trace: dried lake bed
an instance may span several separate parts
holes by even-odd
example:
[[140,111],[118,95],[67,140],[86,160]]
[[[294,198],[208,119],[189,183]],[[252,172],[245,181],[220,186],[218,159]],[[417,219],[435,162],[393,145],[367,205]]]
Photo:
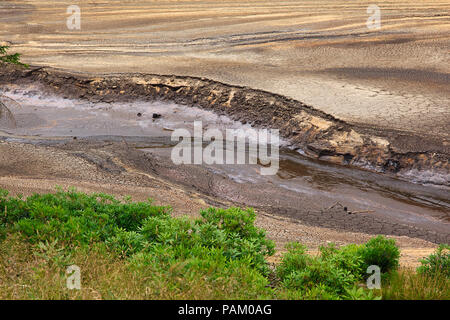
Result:
[[[80,31],[66,29],[68,1],[17,1],[0,3],[0,41],[13,47],[35,71],[23,78],[8,79],[3,71],[2,88],[13,83],[14,89],[4,93],[30,109],[26,112],[12,108],[15,128],[5,128],[11,120],[3,120],[1,186],[18,193],[52,190],[54,184],[75,185],[87,191],[106,190],[120,195],[131,194],[138,200],[149,194],[163,204],[171,204],[181,212],[192,213],[207,205],[252,205],[258,210],[260,222],[279,243],[296,239],[316,246],[327,241],[345,243],[362,241],[368,234],[383,233],[394,235],[405,248],[413,247],[422,255],[437,242],[448,242],[448,176],[450,108],[450,56],[448,51],[450,34],[450,5],[445,0],[380,2],[382,29],[370,30],[366,27],[368,1],[234,1],[79,1],[82,23]],[[299,134],[298,151],[283,150],[280,173],[269,181],[261,181],[251,168],[186,167],[177,169],[169,163],[164,145],[171,125],[175,127],[193,118],[202,117],[215,124],[228,115],[226,124],[285,125],[286,136]],[[333,135],[337,145],[327,146],[328,139],[304,138],[309,126],[294,132],[295,123],[290,123],[293,109],[320,136]],[[350,148],[355,163],[364,152],[372,169],[378,165],[387,171],[384,175],[342,165]],[[136,78],[145,84],[129,86],[129,81],[120,82],[117,94],[107,93],[115,84],[109,77]],[[261,111],[272,102],[291,108],[289,112],[278,114]],[[30,84],[45,82],[46,90],[24,94]],[[148,118],[148,104],[164,117],[156,122]],[[134,90],[126,100],[119,99],[121,86]],[[338,206],[328,209],[338,202],[350,210],[371,212],[351,215]],[[98,80],[97,85],[79,83],[78,78]],[[233,100],[234,92],[243,88],[242,100]],[[153,102],[138,100],[142,93],[152,97]],[[329,121],[332,131],[316,129]],[[376,147],[371,150],[365,140],[372,138]],[[400,177],[396,172],[398,163],[405,168]],[[63,78],[52,77],[56,70],[63,72]],[[63,109],[51,104],[73,103]],[[342,146],[340,132],[347,132]],[[196,99],[200,100],[199,109],[193,109]],[[204,108],[209,97],[212,108]],[[297,151],[313,152],[306,157]],[[246,123],[244,113],[253,117]],[[365,142],[355,147],[361,136]]]

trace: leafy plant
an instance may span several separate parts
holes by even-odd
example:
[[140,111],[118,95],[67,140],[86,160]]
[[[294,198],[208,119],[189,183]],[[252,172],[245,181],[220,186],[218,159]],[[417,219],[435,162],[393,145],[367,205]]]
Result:
[[269,273],[265,257],[274,254],[274,246],[273,242],[267,239],[264,231],[254,226],[255,215],[252,210],[242,210],[238,208],[221,209],[215,208],[211,208],[201,212],[201,219],[192,220],[187,218],[181,218],[175,219],[165,216],[157,216],[148,218],[144,221],[140,231],[147,241],[152,244],[159,244],[172,246],[178,250],[176,258],[185,257],[191,257],[193,248],[200,246],[213,249],[220,249],[224,257],[233,260],[246,260],[250,266],[257,268],[260,272]]
[[28,65],[21,62],[20,60],[20,56],[21,56],[19,53],[9,54],[7,52],[9,48],[9,46],[0,46],[0,64],[3,63],[7,63],[21,66],[26,68],[30,67]]
[[434,253],[425,258],[421,260],[421,266],[417,268],[418,273],[431,276],[435,275],[440,274],[450,279],[450,245],[446,244],[441,244]]
[[287,243],[286,248],[288,251],[284,254],[282,258],[282,262],[278,265],[276,270],[277,274],[281,279],[285,279],[291,274],[299,270],[302,270],[306,268],[309,262],[310,258],[306,253],[307,247],[297,242]]
[[345,296],[346,299],[353,300],[381,300],[383,296],[379,295],[376,295],[374,290],[366,290],[362,287],[353,286],[351,289],[346,289]]
[[340,251],[330,247],[324,257],[314,257],[306,254],[306,247],[297,243],[292,243],[287,246],[288,252],[284,255],[281,263],[277,268],[277,274],[280,278],[284,286],[289,289],[304,290],[309,291],[308,295],[312,294],[317,287],[320,286],[320,295],[326,292],[337,298],[342,297],[346,290],[350,287],[357,281],[357,277],[347,270],[339,266],[338,259],[331,259]]
[[388,239],[380,235],[376,237],[369,240],[365,245],[360,248],[360,254],[362,258],[363,262],[362,269],[365,272],[370,265],[376,265],[380,267],[382,273],[386,273],[397,269],[399,265],[400,252],[398,248],[394,239]]
[[123,229],[119,228],[115,233],[115,235],[105,240],[105,242],[108,248],[113,251],[117,254],[122,257],[127,257],[141,251],[148,244],[145,240],[142,234],[135,231],[127,231]]
[[365,265],[362,253],[365,249],[365,245],[361,245],[351,244],[337,249],[334,243],[331,243],[326,246],[322,246],[319,248],[322,259],[329,262],[339,268],[347,271],[354,275],[356,279],[361,280],[365,277],[366,271]]
[[[153,205],[151,201],[133,202],[128,197],[121,201],[112,196],[98,193],[88,195],[72,189],[64,191],[59,187],[54,194],[35,194],[26,198],[8,196],[8,191],[0,190],[0,297],[45,298],[61,299],[74,298],[94,298],[213,299],[379,299],[381,291],[384,298],[448,298],[448,268],[448,246],[442,246],[436,253],[425,259],[418,275],[395,272],[398,265],[399,252],[394,241],[379,236],[361,245],[349,245],[338,248],[335,244],[320,247],[319,255],[314,256],[307,253],[307,248],[299,243],[290,243],[274,271],[270,268],[265,259],[274,253],[274,243],[266,237],[265,231],[255,226],[256,215],[253,210],[211,208],[201,211],[200,217],[171,217],[171,207]],[[83,271],[83,280],[90,289],[78,292],[68,292],[65,286],[65,271],[68,264],[77,264]],[[366,290],[363,285],[367,267],[373,264],[380,266],[386,277],[381,290]]]
[[0,210],[4,209],[8,213],[0,216],[0,224],[5,227],[5,233],[18,233],[31,245],[36,246],[37,256],[62,267],[75,251],[88,249],[96,245],[102,245],[113,255],[129,261],[130,268],[141,275],[146,274],[146,270],[154,270],[155,281],[166,281],[162,279],[177,279],[190,280],[186,282],[173,281],[169,285],[175,290],[186,290],[185,285],[201,278],[205,285],[212,286],[217,282],[222,286],[232,287],[240,293],[242,284],[246,283],[247,288],[259,287],[258,292],[265,292],[268,281],[265,277],[269,270],[265,257],[274,253],[274,243],[266,238],[264,231],[254,226],[255,216],[253,210],[242,210],[238,208],[220,209],[211,208],[202,212],[201,217],[196,219],[186,217],[174,218],[170,216],[171,211],[169,207],[154,206],[151,202],[133,202],[128,199],[122,202],[111,196],[99,193],[88,195],[72,189],[66,192],[59,188],[54,194],[35,194],[25,199],[18,197],[8,197],[8,192],[0,190]]
[[7,215],[0,215],[0,223],[6,224],[9,228],[22,234],[32,243],[51,241],[58,238],[62,245],[66,245],[67,249],[81,245],[86,245],[96,242],[102,242],[114,236],[122,231],[136,231],[147,217],[169,215],[170,207],[151,206],[151,202],[122,203],[113,197],[103,194],[95,194],[89,195],[77,192],[73,189],[66,192],[59,189],[56,193],[43,195],[35,194],[25,199],[8,197],[6,192],[0,193],[0,207],[7,211]]
[[39,242],[38,246],[38,250],[35,252],[35,256],[39,257],[45,260],[49,264],[53,264],[61,268],[63,268],[71,264],[71,254],[65,253],[64,247],[58,246],[58,240],[55,240],[51,242],[47,241],[45,242]]
[[383,273],[396,269],[398,265],[399,253],[398,249],[395,245],[395,241],[387,239],[382,236],[378,236],[369,240],[366,244],[360,245],[353,244],[337,248],[334,243],[319,247],[319,256],[311,256],[306,253],[306,247],[298,243],[292,243],[287,246],[288,251],[283,255],[282,262],[277,266],[276,273],[284,287],[289,290],[301,290],[302,296],[311,298],[344,299],[379,299],[380,297],[362,287],[358,288],[358,283],[362,282],[366,275],[367,267],[374,264],[380,266]]

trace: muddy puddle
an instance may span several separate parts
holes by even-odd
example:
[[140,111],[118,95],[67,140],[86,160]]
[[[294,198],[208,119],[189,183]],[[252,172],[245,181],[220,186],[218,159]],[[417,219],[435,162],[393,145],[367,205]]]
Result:
[[[260,174],[261,165],[201,165],[203,171],[224,179],[216,179],[210,191],[226,199],[250,206],[273,206],[299,208],[307,202],[309,208],[318,210],[336,205],[346,207],[350,211],[386,218],[410,225],[428,225],[438,232],[450,234],[450,187],[445,185],[425,185],[404,180],[398,177],[381,174],[352,167],[345,167],[307,158],[298,151],[290,150],[286,142],[281,141],[279,170],[276,175],[264,176]],[[0,92],[3,96],[0,100],[9,110],[2,109],[0,125],[0,135],[2,140],[46,144],[76,139],[124,140],[135,148],[170,161],[171,150],[175,143],[170,138],[173,131],[178,128],[192,129],[194,121],[202,120],[203,129],[214,128],[221,130],[228,128],[251,128],[224,116],[219,116],[212,112],[167,102],[93,103],[60,98],[41,94],[36,88],[26,90],[9,88]]]

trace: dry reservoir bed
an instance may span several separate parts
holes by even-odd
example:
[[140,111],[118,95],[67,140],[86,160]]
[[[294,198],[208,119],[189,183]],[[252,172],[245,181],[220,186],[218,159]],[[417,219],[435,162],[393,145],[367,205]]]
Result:
[[[75,3],[63,0],[15,0],[0,2],[0,40],[12,45],[15,51],[22,53],[24,61],[31,64],[50,66],[72,71],[103,73],[119,72],[126,73],[140,72],[155,74],[202,77],[229,84],[264,90],[298,100],[347,122],[436,136],[448,143],[450,68],[449,42],[450,34],[450,3],[445,0],[352,1],[336,0],[245,1],[237,0],[216,1],[188,0],[144,1],[135,0],[75,1],[81,10],[81,30],[69,30],[66,25],[68,6]],[[367,29],[368,7],[375,4],[381,9],[381,29]]]
[[[281,149],[279,172],[274,176],[260,176],[258,165],[175,165],[170,158],[171,146],[170,136],[172,128],[187,127],[195,120],[202,120],[205,127],[225,128],[251,126],[234,120],[224,115],[220,116],[210,111],[169,102],[139,100],[132,102],[93,102],[88,99],[69,99],[42,91],[37,84],[27,87],[23,85],[5,85],[3,95],[15,103],[8,103],[16,124],[4,129],[3,137],[2,166],[4,173],[13,177],[17,175],[38,176],[49,181],[61,177],[77,183],[84,182],[128,184],[128,172],[144,179],[133,180],[132,185],[151,187],[156,178],[196,193],[206,204],[223,206],[234,205],[255,207],[258,211],[268,213],[312,226],[325,227],[341,230],[374,234],[401,235],[420,238],[437,243],[448,242],[449,229],[448,222],[448,186],[424,186],[372,172],[311,159],[286,147]],[[152,119],[153,112],[162,116],[157,119]],[[54,163],[48,162],[56,156]],[[46,161],[38,160],[42,156]]]
[[[98,105],[116,103],[135,106],[137,100],[145,103],[162,101],[201,108],[254,127],[278,127],[293,149],[306,154],[286,152],[280,175],[258,195],[248,180],[243,184],[231,178],[235,172],[204,167],[175,168],[168,163],[164,148],[155,148],[155,141],[125,138],[132,117],[123,123],[116,117],[114,130],[106,125],[103,138],[92,138],[101,133],[85,122],[77,141],[72,127],[48,124],[50,113],[22,115],[22,131],[5,132],[2,141],[0,186],[16,192],[52,191],[54,184],[75,185],[86,191],[106,190],[120,195],[131,194],[138,200],[149,194],[163,204],[171,204],[182,213],[194,213],[206,205],[251,205],[257,207],[260,223],[279,244],[291,240],[300,240],[314,247],[327,241],[342,243],[359,242],[374,233],[396,234],[401,246],[423,256],[433,244],[413,237],[435,242],[449,242],[448,213],[450,96],[450,57],[448,53],[450,33],[449,5],[447,1],[378,1],[382,16],[381,30],[367,30],[367,10],[372,1],[212,1],[77,1],[82,10],[82,29],[67,30],[67,1],[17,1],[0,3],[0,40],[22,53],[24,62],[48,68],[25,70],[3,68],[0,72],[0,86],[8,94],[38,86],[30,96],[56,96],[95,109]],[[339,206],[328,209],[337,202],[342,202],[352,210],[372,208],[374,213],[349,215]],[[250,176],[245,169],[238,173],[239,179]],[[423,187],[422,183],[431,183],[441,188]],[[61,136],[69,127],[71,139]],[[163,119],[177,122],[167,113]],[[384,172],[383,178],[370,171]],[[54,134],[51,139],[44,137],[50,131]],[[417,182],[412,185],[396,178]],[[361,172],[354,167],[370,169]]]

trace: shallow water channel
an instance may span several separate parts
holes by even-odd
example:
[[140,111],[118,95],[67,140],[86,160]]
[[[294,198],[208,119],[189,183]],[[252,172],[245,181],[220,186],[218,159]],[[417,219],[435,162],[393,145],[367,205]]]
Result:
[[[273,201],[289,201],[288,196],[301,199],[308,199],[310,206],[320,209],[338,203],[351,209],[391,218],[410,225],[429,225],[439,232],[450,233],[450,187],[445,185],[425,185],[388,175],[352,167],[345,167],[311,159],[294,150],[290,150],[286,142],[281,142],[279,170],[276,175],[264,176],[260,174],[261,165],[245,165],[209,165],[203,164],[210,172],[226,176],[235,183],[251,188],[253,195],[246,195],[247,205],[255,205],[259,201],[269,201],[265,194],[269,194]],[[92,103],[45,95],[35,88],[22,89],[8,88],[0,92],[4,96],[0,99],[9,111],[3,111],[0,123],[0,134],[3,140],[29,142],[59,140],[78,138],[107,139],[121,139],[132,142],[136,142],[140,150],[168,157],[174,144],[170,138],[173,131],[179,128],[185,128],[192,132],[194,121],[202,120],[203,129],[214,128],[221,130],[228,128],[251,128],[224,116],[219,116],[210,111],[164,102],[150,102],[136,101],[132,103]],[[237,191],[224,188],[223,193],[230,193],[229,198],[235,200]]]

